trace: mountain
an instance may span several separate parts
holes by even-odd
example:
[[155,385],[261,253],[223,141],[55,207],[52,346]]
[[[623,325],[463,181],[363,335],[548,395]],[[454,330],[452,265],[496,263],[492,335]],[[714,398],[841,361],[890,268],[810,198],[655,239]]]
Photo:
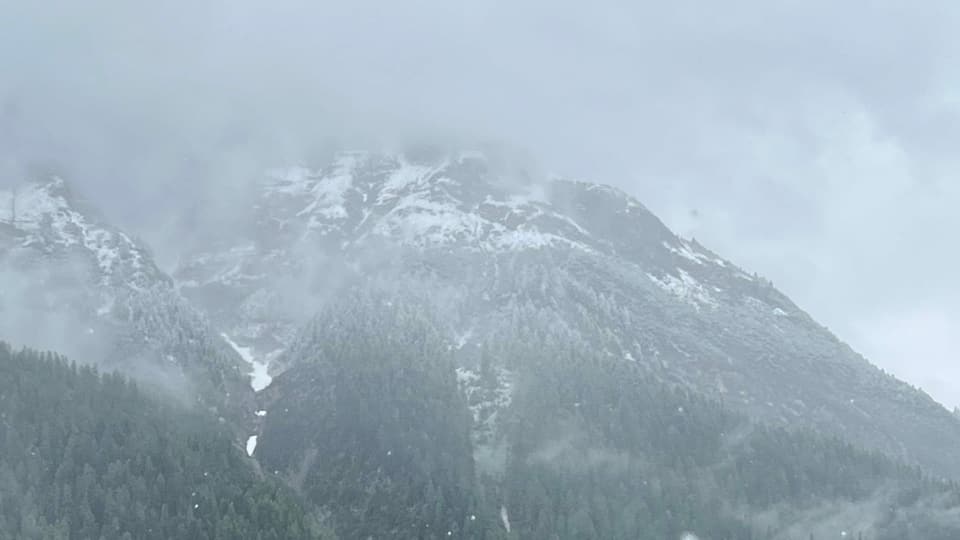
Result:
[[57,348],[84,362],[95,362],[108,369],[120,369],[150,386],[191,403],[198,402],[224,416],[245,424],[253,424],[253,392],[248,381],[249,366],[209,325],[205,317],[178,294],[172,279],[158,268],[146,246],[107,222],[83,199],[75,195],[62,177],[38,176],[29,180],[13,179],[0,192],[0,336],[22,345]]
[[[949,478],[960,477],[960,422],[927,395],[876,368],[816,322],[767,281],[737,267],[695,241],[677,237],[639,201],[611,187],[557,178],[541,182],[507,163],[475,152],[455,154],[420,152],[401,154],[344,152],[319,168],[296,167],[272,171],[238,197],[237,207],[250,210],[202,228],[213,241],[200,241],[184,254],[174,275],[180,292],[208,315],[212,322],[276,375],[301,364],[312,365],[319,351],[331,352],[331,343],[350,343],[353,338],[340,320],[345,309],[367,313],[357,317],[374,319],[389,304],[414,305],[430,314],[451,354],[461,390],[472,400],[473,436],[479,454],[495,454],[504,428],[496,420],[519,396],[518,378],[542,350],[585,350],[608,365],[631,365],[647,378],[713,399],[764,424],[840,436],[862,448],[875,450]],[[342,291],[377,291],[354,298]],[[492,379],[481,384],[483,365]],[[282,387],[267,394],[283,395]]]
[[[612,188],[564,179],[543,180],[495,156],[419,151],[403,154],[340,152],[326,166],[275,170],[256,182],[197,205],[175,233],[183,252],[172,279],[160,271],[144,245],[108,224],[54,176],[0,192],[0,267],[4,273],[0,333],[19,343],[56,343],[102,366],[114,366],[183,400],[171,409],[145,397],[125,379],[67,365],[62,359],[0,347],[0,370],[9,363],[0,391],[0,448],[0,536],[124,538],[156,525],[165,537],[307,536],[316,522],[343,538],[591,539],[654,538],[940,540],[960,536],[958,466],[951,450],[960,437],[960,421],[921,392],[879,371],[767,283],[691,240],[677,237],[636,200]],[[155,480],[153,491],[140,488],[159,463],[183,481]],[[211,472],[216,482],[202,487],[206,513],[186,502],[206,480]]]
[[55,354],[13,349],[0,341],[0,539],[218,539],[313,539],[328,538],[290,491],[270,477],[260,477],[233,441],[230,431],[206,415],[155,402],[132,382],[118,374],[101,375],[92,367],[80,367]]

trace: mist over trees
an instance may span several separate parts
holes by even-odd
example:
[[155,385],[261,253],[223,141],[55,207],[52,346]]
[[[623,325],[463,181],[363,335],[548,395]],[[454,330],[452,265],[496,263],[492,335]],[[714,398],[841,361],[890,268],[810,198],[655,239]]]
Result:
[[203,414],[162,404],[138,391],[137,385],[119,374],[101,374],[93,367],[76,365],[57,355],[26,350],[15,351],[0,342],[0,538],[12,540],[149,539],[325,539],[312,518],[290,490],[272,478],[261,476],[243,456],[229,429]]

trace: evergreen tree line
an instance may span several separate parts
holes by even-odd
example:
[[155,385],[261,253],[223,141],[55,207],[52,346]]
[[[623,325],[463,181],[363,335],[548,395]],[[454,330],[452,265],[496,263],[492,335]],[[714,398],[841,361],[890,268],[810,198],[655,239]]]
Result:
[[[846,537],[875,540],[960,538],[960,521],[950,517],[960,506],[960,490],[955,483],[931,479],[915,468],[855,447],[838,438],[756,424],[717,402],[654,380],[629,363],[599,360],[594,356],[569,352],[550,354],[550,362],[522,377],[514,400],[505,415],[505,437],[511,449],[505,473],[495,484],[509,513],[516,538],[572,539],[635,539],[680,538],[686,531],[710,539],[797,539]],[[829,524],[810,521],[809,516],[828,508]],[[846,516],[829,508],[851,508]]]
[[[817,433],[766,427],[678,385],[669,385],[638,365],[595,352],[588,341],[518,323],[492,340],[462,351],[451,347],[425,309],[372,296],[338,306],[335,316],[317,318],[295,347],[290,366],[262,396],[269,410],[255,455],[266,477],[243,454],[227,422],[218,422],[205,410],[198,413],[159,404],[123,377],[72,364],[55,355],[0,347],[0,538],[210,538],[312,538],[338,536],[342,538],[602,539],[675,539],[687,532],[715,540],[801,540],[842,537],[872,540],[959,538],[960,526],[952,516],[960,505],[960,490],[955,483],[931,479],[917,469]],[[474,400],[507,395],[511,398],[482,404],[467,400],[455,374],[458,367],[473,370]],[[489,424],[480,439],[470,407],[479,407]]]
[[95,368],[69,363],[58,355],[27,350],[15,351],[8,345],[0,343],[0,539],[112,540],[143,539],[312,539],[321,537],[322,532],[287,488],[276,482],[259,478],[231,437],[226,427],[201,414],[160,404],[123,376],[99,373]]
[[455,380],[450,351],[433,325],[423,317],[424,309],[380,301],[376,310],[357,309],[357,304],[340,306],[336,317],[318,319],[304,334],[314,337],[295,346],[302,361],[275,379],[272,389],[277,395],[270,405],[263,434],[256,456],[268,471],[278,471],[314,504],[327,511],[340,538],[416,538],[431,539],[472,537],[482,524],[474,487],[474,473],[470,435],[471,419]]
[[[358,295],[315,320],[296,347],[290,370],[273,381],[274,398],[257,455],[263,465],[291,481],[313,504],[329,513],[337,533],[343,538],[600,539],[677,539],[687,532],[715,540],[802,540],[843,537],[871,540],[960,538],[960,523],[950,517],[960,505],[960,491],[954,483],[933,480],[915,468],[818,433],[763,426],[678,384],[669,385],[639,365],[592,350],[590,342],[545,327],[519,323],[490,341],[458,351],[443,339],[439,326],[418,307],[378,297]],[[454,375],[457,366],[475,371],[476,399],[504,394],[504,380],[511,383],[507,404],[467,402]],[[496,413],[495,432],[477,438],[470,406],[480,406],[485,420]],[[476,455],[495,456],[497,447],[504,448],[502,465],[481,464]]]

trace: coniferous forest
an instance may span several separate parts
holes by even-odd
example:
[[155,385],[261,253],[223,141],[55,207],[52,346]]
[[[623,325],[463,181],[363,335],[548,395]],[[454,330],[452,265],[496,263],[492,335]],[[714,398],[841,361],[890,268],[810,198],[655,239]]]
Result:
[[[960,492],[952,482],[939,481],[881,454],[863,451],[836,437],[757,424],[713,400],[658,382],[630,363],[606,361],[582,347],[562,347],[546,338],[527,336],[490,345],[497,357],[508,359],[506,368],[481,358],[467,398],[458,389],[454,358],[429,321],[411,307],[383,307],[375,312],[355,307],[366,302],[356,301],[353,308],[338,306],[336,320],[319,318],[297,353],[304,361],[278,377],[276,394],[258,458],[265,468],[281,471],[315,506],[325,509],[342,538],[611,539],[677,539],[689,532],[700,538],[743,540],[857,537],[873,540],[958,538],[960,524],[949,518],[949,509],[960,505]],[[501,387],[503,370],[511,372],[516,397],[498,412],[501,428],[478,440],[465,430],[475,406]]]
[[95,539],[313,539],[322,537],[297,499],[275,480],[260,478],[226,429],[202,415],[154,402],[124,376],[98,373],[95,368],[70,363],[56,354],[14,350],[0,343],[0,538],[5,540],[36,539],[78,540]]
[[[287,392],[272,405],[283,412],[267,430],[256,461],[247,458],[224,421],[160,400],[123,376],[76,365],[55,354],[0,347],[0,539],[305,539],[309,538],[644,539],[702,538],[744,540],[832,538],[937,540],[957,538],[960,530],[948,511],[960,504],[959,488],[881,455],[862,451],[838,439],[755,424],[717,402],[651,381],[628,364],[610,364],[544,346],[527,359],[537,376],[515,364],[516,383],[525,389],[502,413],[502,442],[510,447],[499,461],[475,452],[488,441],[471,440],[471,401],[458,392],[450,356],[432,333],[414,321],[401,332],[376,335],[352,328],[360,339],[315,350],[313,360],[283,374]],[[478,384],[498,385],[493,366],[483,363]]]

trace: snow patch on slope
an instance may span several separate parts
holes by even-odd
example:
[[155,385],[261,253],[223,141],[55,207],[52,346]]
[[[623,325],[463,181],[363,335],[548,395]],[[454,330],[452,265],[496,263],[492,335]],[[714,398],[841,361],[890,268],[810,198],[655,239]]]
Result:
[[[373,236],[397,240],[401,244],[422,249],[455,244],[477,251],[507,251],[536,250],[555,245],[583,249],[587,247],[560,234],[548,232],[534,221],[545,216],[564,223],[583,236],[590,236],[577,222],[560,213],[548,211],[549,203],[541,188],[531,188],[522,193],[495,197],[489,196],[479,205],[503,208],[507,213],[494,218],[477,211],[477,206],[451,194],[449,187],[462,184],[443,174],[453,163],[445,160],[433,165],[412,164],[402,155],[389,155],[384,176],[376,172],[384,163],[371,162],[368,154],[350,153],[340,155],[328,171],[312,171],[299,167],[270,171],[264,188],[266,197],[279,204],[274,209],[289,214],[271,216],[282,223],[299,222],[308,230],[329,233],[346,227],[352,212],[357,214],[351,222],[360,234],[355,244]],[[347,204],[354,199],[373,202],[358,209]],[[361,169],[370,173],[371,184],[359,179]],[[290,213],[289,206],[297,208]]]
[[668,250],[675,254],[699,265],[707,263],[713,263],[722,267],[726,266],[726,262],[721,259],[712,257],[694,250],[692,246],[685,240],[680,240],[680,246],[675,246],[665,241],[661,244]]
[[318,215],[330,219],[347,217],[347,212],[344,206],[345,202],[345,194],[352,184],[355,170],[360,162],[355,154],[344,154],[337,160],[332,174],[323,177],[313,185],[309,192],[314,199],[296,215]]
[[671,274],[666,274],[663,278],[659,278],[649,273],[647,275],[650,280],[662,289],[680,299],[685,301],[694,306],[698,310],[702,307],[710,307],[715,308],[719,306],[717,300],[713,298],[705,287],[688,273],[682,269],[678,269],[679,277]]
[[257,446],[258,440],[258,435],[252,435],[247,439],[246,446],[246,452],[248,456],[252,457],[254,453]]
[[492,430],[499,412],[509,407],[512,401],[514,386],[512,372],[503,368],[495,368],[493,375],[493,384],[483,383],[480,372],[460,367],[455,370],[459,388],[466,395],[469,408],[473,416],[475,425],[478,429]]
[[468,214],[458,209],[454,204],[433,201],[417,197],[406,197],[393,208],[373,229],[374,234],[385,237],[398,236],[404,243],[421,246],[426,246],[466,240],[475,232],[483,228],[485,224],[483,219],[474,214]]
[[518,230],[508,231],[496,238],[494,246],[499,249],[512,251],[516,251],[524,249],[538,249],[547,247],[554,244],[567,244],[574,246],[573,242],[559,236],[543,232],[533,229],[516,229]]
[[268,363],[259,361],[255,358],[251,347],[243,347],[234,342],[226,333],[221,333],[221,337],[240,355],[242,359],[251,365],[252,370],[250,374],[251,378],[251,386],[255,392],[259,392],[268,386],[272,382],[272,378],[269,374],[268,369]]
[[437,167],[420,166],[408,164],[403,157],[399,158],[400,166],[390,174],[382,186],[376,201],[377,205],[382,205],[400,197],[403,192],[426,185],[436,174],[447,166],[447,161]]
[[[470,328],[465,332],[458,334],[455,339],[456,343],[450,347],[460,351],[469,341],[473,337],[474,329]],[[460,375],[458,370],[458,381]]]
[[[111,275],[125,262],[136,273],[144,268],[143,256],[136,244],[124,233],[106,229],[92,222],[73,208],[60,191],[66,189],[65,182],[60,178],[56,177],[46,184],[28,183],[17,189],[0,191],[0,223],[8,223],[18,230],[28,233],[23,242],[24,247],[36,244],[51,244],[69,248],[75,246],[82,247],[93,255],[103,276],[103,284],[109,283]],[[138,280],[128,279],[126,284],[134,288]]]

